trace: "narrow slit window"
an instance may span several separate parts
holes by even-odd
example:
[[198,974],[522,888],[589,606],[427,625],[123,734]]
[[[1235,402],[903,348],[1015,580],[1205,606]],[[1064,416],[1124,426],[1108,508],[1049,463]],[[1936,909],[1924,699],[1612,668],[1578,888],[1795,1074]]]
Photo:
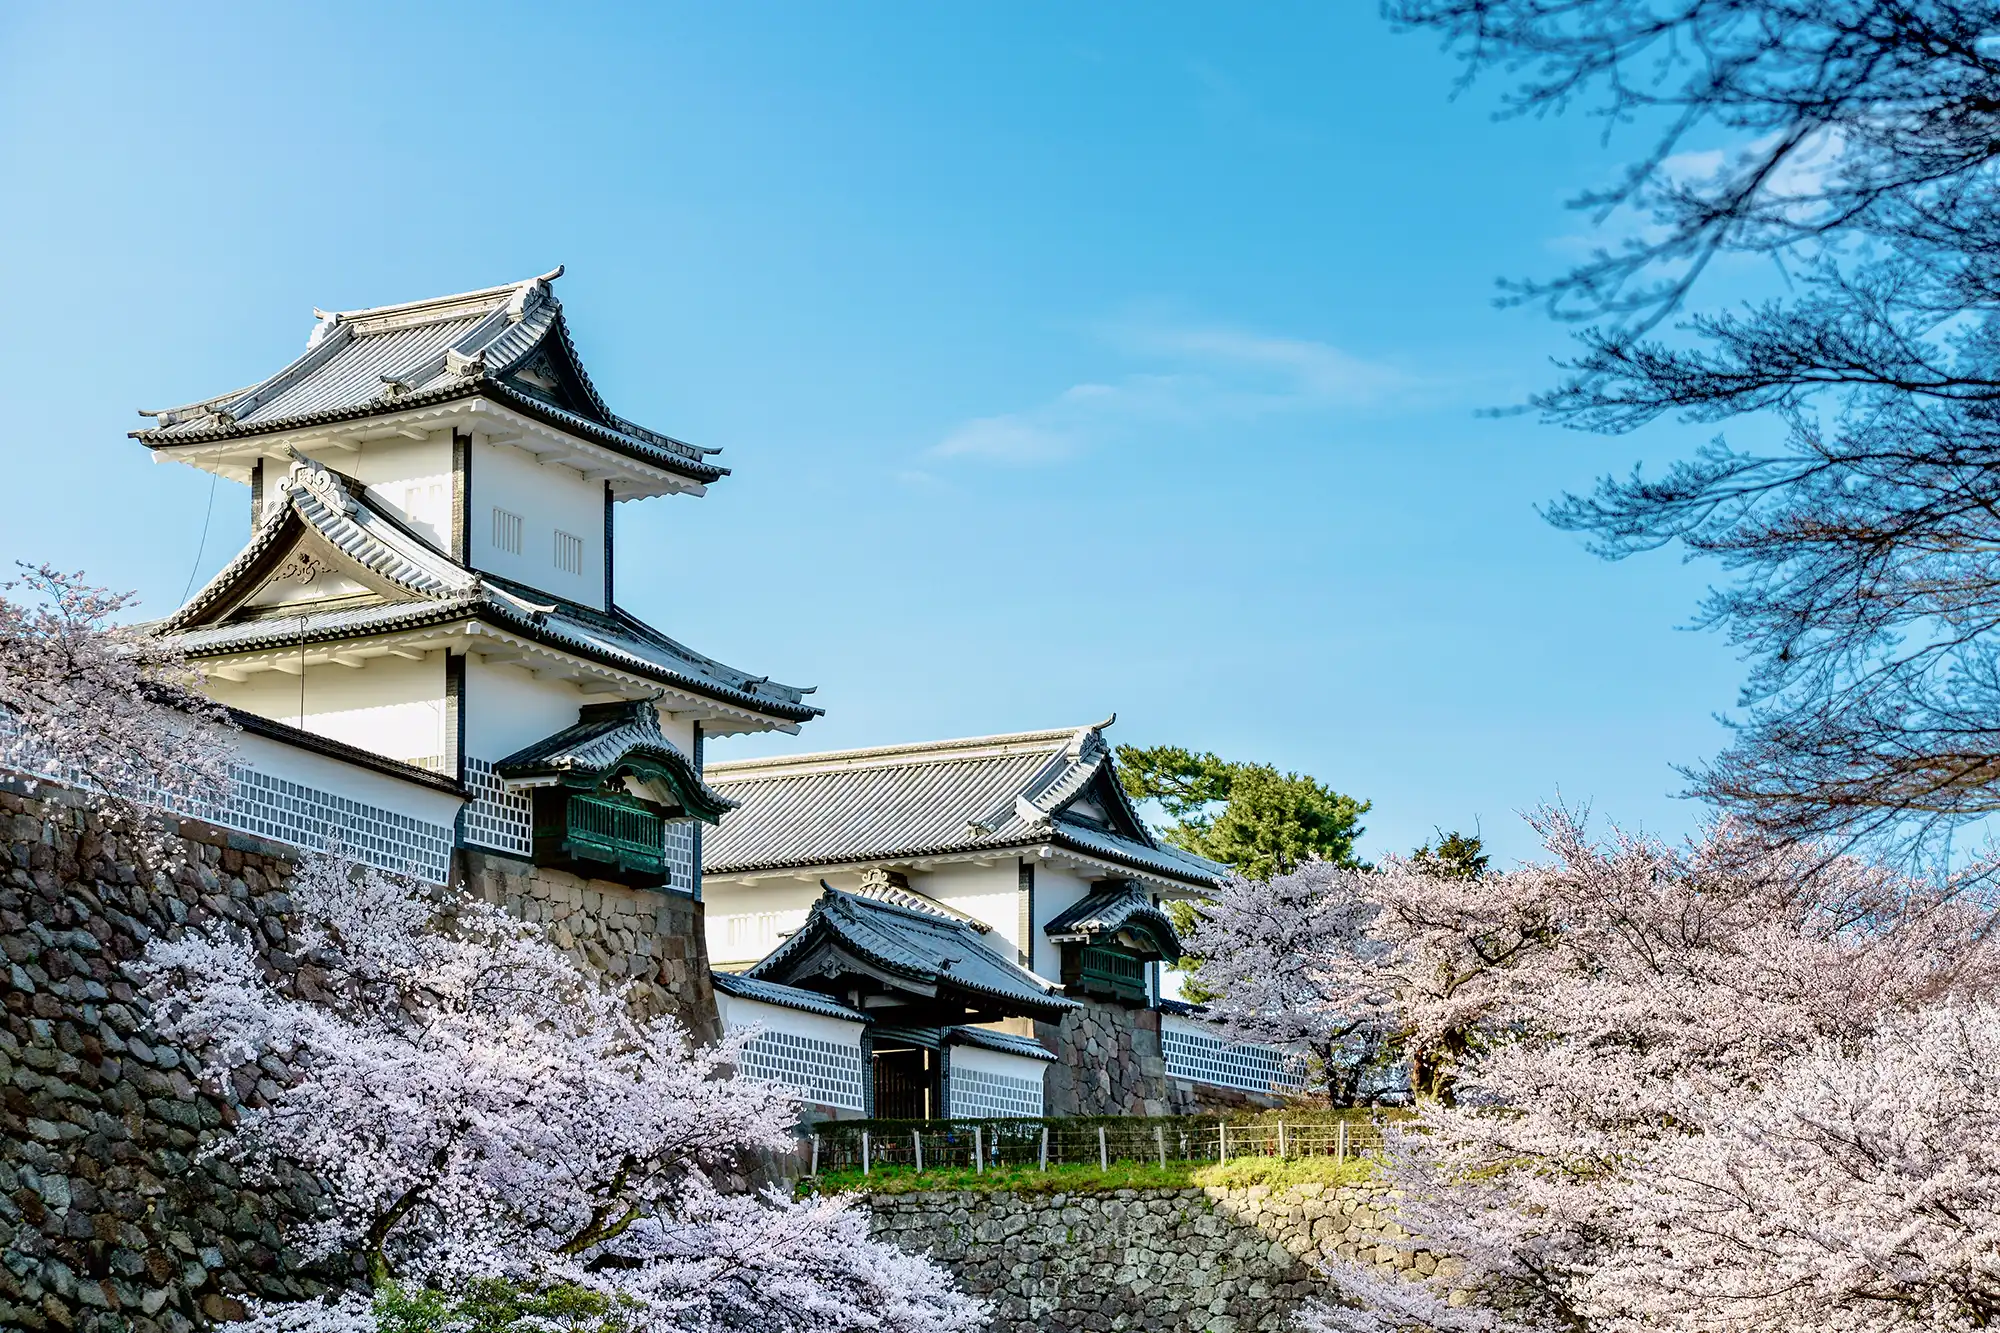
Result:
[[581,575],[584,571],[584,543],[581,537],[556,529],[554,536],[554,563],[559,570],[574,575]]
[[492,544],[499,551],[517,555],[522,552],[523,530],[523,518],[519,515],[495,506],[492,512]]

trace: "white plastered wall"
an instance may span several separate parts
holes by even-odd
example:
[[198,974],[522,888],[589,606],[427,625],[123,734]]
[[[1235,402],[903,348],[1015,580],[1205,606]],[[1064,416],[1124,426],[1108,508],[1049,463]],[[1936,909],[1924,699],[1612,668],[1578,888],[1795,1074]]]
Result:
[[[472,448],[469,522],[472,566],[597,609],[604,609],[604,484],[587,480],[578,471],[556,464],[544,465],[517,448],[487,444],[475,434]],[[494,545],[496,507],[521,518],[521,550],[517,555]],[[582,541],[581,573],[559,570],[555,558],[558,530]]]
[[467,755],[494,763],[532,743],[576,723],[580,706],[609,696],[589,695],[569,682],[537,676],[524,666],[494,661],[476,654],[468,658],[464,685],[465,739]]
[[1045,929],[1048,922],[1091,892],[1091,882],[1073,870],[1059,867],[1048,860],[1035,860],[1034,916],[1032,933],[1034,942],[1034,961],[1032,970],[1045,977],[1058,978],[1061,973],[1060,945],[1048,938]]
[[307,666],[301,675],[265,670],[236,683],[211,674],[206,691],[219,702],[392,758],[408,760],[438,757],[450,752],[444,731],[445,699],[444,653],[432,652],[419,661],[390,656],[366,659],[359,668],[332,664]]
[[452,527],[453,487],[452,438],[449,431],[430,431],[422,441],[400,437],[366,442],[353,454],[327,453],[322,462],[363,482],[370,498],[400,518],[439,549],[449,552]]
[[770,1031],[781,1031],[843,1045],[859,1045],[865,1024],[730,995],[717,988],[715,995],[720,1019],[725,1032],[756,1025]]
[[[711,964],[721,966],[752,963],[766,956],[790,933],[802,926],[812,903],[820,894],[818,883],[789,879],[760,881],[753,885],[704,877],[703,887],[705,927]],[[849,883],[844,886],[831,876],[837,887],[853,887],[853,876],[848,876]]]
[[1020,945],[1019,870],[1016,858],[1009,856],[984,866],[972,862],[939,865],[931,871],[910,875],[911,887],[993,928],[991,933],[982,939],[993,952],[1016,962]]
[[967,1044],[953,1043],[950,1057],[953,1070],[977,1070],[1041,1084],[1051,1062],[1007,1053]]

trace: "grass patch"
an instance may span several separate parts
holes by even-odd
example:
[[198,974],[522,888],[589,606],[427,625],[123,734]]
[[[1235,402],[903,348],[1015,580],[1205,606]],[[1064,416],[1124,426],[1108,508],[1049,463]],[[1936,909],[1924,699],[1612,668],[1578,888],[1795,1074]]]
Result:
[[1226,1164],[1198,1164],[1191,1173],[1191,1182],[1197,1186],[1219,1188],[1240,1188],[1263,1185],[1279,1188],[1310,1184],[1337,1186],[1365,1183],[1375,1175],[1376,1165],[1367,1158],[1354,1157],[1340,1163],[1328,1156],[1311,1156],[1284,1158],[1261,1156],[1232,1157]]
[[1224,1164],[1193,1162],[1146,1163],[1114,1162],[1107,1171],[1093,1164],[1052,1165],[1046,1172],[1030,1166],[1004,1166],[977,1173],[967,1166],[917,1171],[908,1166],[880,1164],[865,1178],[858,1169],[834,1170],[800,1183],[801,1193],[864,1192],[898,1194],[932,1190],[976,1192],[1063,1193],[1107,1192],[1123,1189],[1159,1190],[1198,1187],[1233,1188],[1262,1185],[1280,1188],[1304,1184],[1349,1185],[1369,1180],[1374,1164],[1357,1158],[1338,1165],[1329,1157],[1243,1157]]

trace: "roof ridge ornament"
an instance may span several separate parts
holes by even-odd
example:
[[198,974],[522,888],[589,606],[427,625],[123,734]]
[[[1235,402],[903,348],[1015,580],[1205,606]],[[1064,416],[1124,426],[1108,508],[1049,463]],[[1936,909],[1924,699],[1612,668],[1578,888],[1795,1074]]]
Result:
[[311,350],[321,343],[336,330],[342,321],[340,312],[330,312],[314,307],[312,313],[316,322],[307,342],[307,349]]
[[345,487],[329,468],[292,447],[289,451],[294,461],[287,480],[298,484],[328,507],[342,513],[351,512],[352,499]]
[[483,351],[469,354],[453,349],[447,349],[445,353],[445,366],[448,373],[456,378],[467,379],[477,378],[486,373],[486,363]]
[[506,310],[508,323],[518,323],[529,313],[531,298],[548,294],[550,284],[563,275],[566,265],[558,264],[553,270],[520,284],[507,303]]
[[1115,711],[1102,721],[1080,728],[1072,737],[1064,752],[1072,757],[1079,758],[1094,737],[1099,744],[1103,744],[1101,732],[1116,723],[1117,715]]

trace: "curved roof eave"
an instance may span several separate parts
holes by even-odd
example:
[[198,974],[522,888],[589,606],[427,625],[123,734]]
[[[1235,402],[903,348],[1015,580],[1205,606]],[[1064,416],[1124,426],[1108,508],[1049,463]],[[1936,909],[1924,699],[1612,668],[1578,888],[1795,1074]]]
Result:
[[833,860],[806,858],[776,859],[740,864],[724,864],[705,868],[706,875],[744,875],[822,866],[865,866],[939,857],[1013,852],[1053,844],[1078,855],[1115,863],[1161,878],[1179,881],[1191,888],[1211,888],[1227,874],[1227,868],[1219,866],[1213,876],[1166,862],[1118,852],[1096,844],[1062,838],[1054,830],[1044,833],[1012,835],[993,841],[978,840],[852,855]]
[[224,442],[385,415],[481,396],[559,429],[571,430],[639,461],[705,484],[731,474],[729,468],[680,455],[516,391],[484,374],[458,383],[358,406],[344,406],[246,425],[197,429],[155,428],[128,432],[128,436],[154,449]]
[[484,597],[462,597],[441,601],[408,603],[409,611],[371,622],[361,636],[349,625],[330,625],[318,630],[298,628],[297,617],[275,618],[269,623],[286,629],[263,636],[249,635],[214,648],[190,647],[188,655],[196,660],[319,643],[476,621],[523,635],[545,647],[674,687],[684,693],[724,703],[754,714],[788,722],[806,722],[823,714],[823,708],[750,694],[669,669],[628,654],[603,651],[548,632],[525,613],[518,615]]

